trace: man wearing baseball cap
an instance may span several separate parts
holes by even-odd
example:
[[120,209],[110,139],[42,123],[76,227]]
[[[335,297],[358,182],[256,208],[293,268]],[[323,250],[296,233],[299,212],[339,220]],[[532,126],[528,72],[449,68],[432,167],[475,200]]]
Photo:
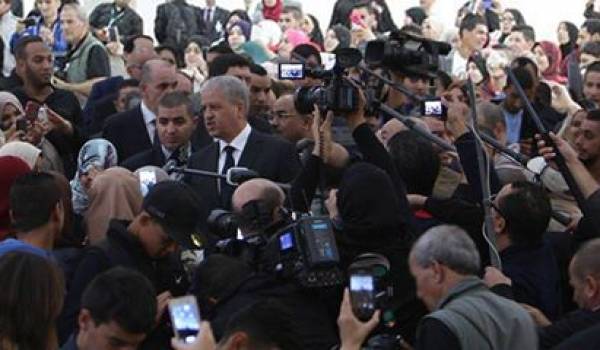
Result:
[[[59,320],[59,338],[66,339],[76,328],[76,317],[79,311],[81,296],[86,286],[96,275],[117,265],[134,269],[145,275],[153,284],[157,292],[157,321],[163,315],[169,299],[174,295],[181,295],[185,293],[189,284],[180,261],[177,256],[178,247],[185,249],[200,249],[198,236],[205,224],[208,213],[204,204],[186,184],[174,181],[165,181],[154,185],[144,199],[141,212],[130,222],[112,219],[105,239],[96,245],[88,247],[83,256],[71,281],[62,314]],[[151,333],[147,341],[154,339]],[[160,326],[153,333],[160,332]]]

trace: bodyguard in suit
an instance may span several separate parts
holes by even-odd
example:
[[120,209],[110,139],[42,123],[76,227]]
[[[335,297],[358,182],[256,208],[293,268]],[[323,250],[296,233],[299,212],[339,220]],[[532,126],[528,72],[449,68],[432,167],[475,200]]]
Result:
[[[167,162],[171,162],[174,166],[183,167],[187,166],[188,160],[193,151],[198,150],[200,145],[206,145],[206,142],[202,142],[198,136],[198,123],[199,119],[193,111],[192,99],[185,92],[177,91],[166,94],[160,101],[157,116],[157,134],[158,138],[151,149],[139,153],[124,161],[121,165],[129,170],[134,171],[141,167],[150,165],[160,167],[164,167]],[[204,129],[203,125],[200,129]]]
[[[293,144],[255,130],[247,123],[247,115],[249,108],[249,91],[246,85],[237,78],[229,76],[218,76],[208,80],[202,88],[201,95],[204,111],[204,121],[207,132],[215,138],[215,142],[193,154],[188,163],[190,168],[225,174],[230,167],[237,166],[246,167],[256,171],[263,177],[278,182],[291,182],[301,168]],[[230,209],[232,196],[234,188],[223,181],[205,177],[187,175],[184,180],[190,184],[208,204],[209,209],[221,208]]]
[[204,25],[200,27],[203,31],[203,35],[207,37],[211,42],[216,40],[220,38],[224,35],[227,18],[229,17],[229,11],[226,10],[216,5],[216,0],[206,0],[206,7],[200,10],[200,17]]
[[160,99],[166,94],[175,90],[177,86],[176,67],[160,59],[151,59],[143,65],[140,85],[142,100],[139,106],[124,112],[113,115],[106,120],[102,135],[116,147],[119,159],[125,160],[138,153],[151,148],[155,140],[156,128],[156,116]]

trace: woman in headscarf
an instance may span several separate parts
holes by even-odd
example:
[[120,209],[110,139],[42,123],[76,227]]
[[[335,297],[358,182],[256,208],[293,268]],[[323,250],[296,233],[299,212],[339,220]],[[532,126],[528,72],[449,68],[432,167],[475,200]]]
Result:
[[291,53],[295,47],[301,44],[306,44],[310,42],[308,35],[301,30],[295,29],[288,29],[284,32],[282,41],[279,47],[278,52],[279,57],[285,60],[289,60],[291,57]]
[[44,126],[37,122],[26,121],[27,130],[17,130],[18,120],[24,121],[24,110],[21,103],[12,93],[6,92],[0,92],[0,128],[4,133],[6,143],[13,141],[25,141],[40,149],[42,158],[40,165],[40,170],[52,170],[64,173],[63,161],[55,147],[44,137]]
[[279,21],[280,16],[283,9],[283,0],[262,0],[262,15],[264,20],[271,20],[277,22]]
[[130,221],[141,212],[142,204],[143,199],[138,178],[133,173],[126,169],[119,167],[113,167],[98,175],[94,180],[88,192],[89,206],[84,217],[85,226],[88,240],[90,244],[94,244],[104,239],[111,219],[127,220]]
[[78,168],[74,178],[71,182],[71,186],[73,193],[73,208],[75,213],[82,216],[88,207],[89,201],[87,191],[89,190],[95,177],[105,170],[118,164],[117,152],[115,147],[109,141],[100,138],[90,140],[83,145],[78,156]]
[[41,162],[41,150],[30,144],[25,142],[19,141],[13,141],[6,144],[0,148],[0,156],[13,156],[18,158],[22,160],[34,171],[39,171]]
[[241,46],[247,42],[251,40],[251,35],[252,25],[248,22],[241,20],[235,22],[228,27],[226,33],[226,39],[230,47],[234,52],[239,53],[241,52]]
[[549,81],[561,84],[566,84],[567,78],[559,74],[559,67],[562,60],[560,50],[554,43],[547,41],[541,41],[534,46],[533,51],[540,74],[543,79]]
[[560,66],[560,74],[567,77],[567,65],[569,58],[573,52],[577,50],[577,39],[579,34],[579,30],[577,26],[572,23],[567,21],[563,21],[558,25],[557,32],[559,46],[561,51],[562,59]]
[[26,174],[32,170],[24,161],[19,158],[12,156],[0,156],[0,237],[0,241],[1,241],[11,234],[10,230],[9,197],[9,192],[12,185],[15,180],[22,175]]
[[518,9],[510,8],[504,11],[501,16],[500,21],[500,32],[501,34],[497,41],[502,44],[503,44],[510,34],[513,27],[526,24],[524,17]]
[[336,237],[340,258],[340,266],[345,271],[357,256],[366,253],[375,253],[383,255],[389,260],[391,268],[388,275],[394,289],[393,307],[401,333],[406,338],[410,339],[414,336],[419,319],[426,311],[416,297],[415,284],[408,270],[408,256],[412,241],[412,235],[408,233],[401,218],[402,214],[401,205],[395,188],[389,175],[381,169],[369,163],[360,162],[351,166],[344,172],[337,191],[332,191],[327,204],[331,214],[335,215]]

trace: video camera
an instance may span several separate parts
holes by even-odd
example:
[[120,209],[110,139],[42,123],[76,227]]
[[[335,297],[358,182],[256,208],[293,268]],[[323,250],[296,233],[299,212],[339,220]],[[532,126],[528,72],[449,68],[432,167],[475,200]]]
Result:
[[301,87],[296,91],[294,101],[296,109],[302,114],[311,114],[316,104],[321,111],[332,111],[336,113],[349,113],[357,110],[359,101],[357,88],[350,83],[345,76],[346,70],[349,68],[355,67],[362,61],[362,55],[359,50],[351,48],[344,48],[336,51],[336,61],[333,69],[329,70],[311,68],[307,68],[304,64],[296,63],[284,64],[280,65],[280,78],[289,80],[300,79],[307,77],[323,80],[324,84],[317,86]]
[[274,274],[285,279],[295,280],[302,286],[308,288],[326,287],[344,284],[343,272],[338,268],[339,256],[331,222],[327,217],[302,217],[272,234],[264,233],[252,235],[243,239],[239,239],[236,234],[238,230],[236,226],[239,222],[234,214],[220,210],[212,212],[209,218],[209,225],[211,232],[222,239],[215,244],[215,252],[242,259],[260,271]]
[[399,72],[408,75],[427,76],[433,78],[439,66],[439,55],[446,55],[450,52],[451,48],[447,43],[429,40],[400,31],[395,31],[390,35],[389,40],[378,40],[370,41],[367,45],[365,53],[365,62],[369,65],[386,67],[393,71]]

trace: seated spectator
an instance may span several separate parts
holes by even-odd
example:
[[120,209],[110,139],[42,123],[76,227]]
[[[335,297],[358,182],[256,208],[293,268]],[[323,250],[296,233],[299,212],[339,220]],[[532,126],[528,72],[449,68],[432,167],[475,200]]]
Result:
[[[537,345],[534,323],[527,312],[516,303],[492,293],[477,276],[480,270],[478,253],[474,243],[461,228],[450,226],[439,226],[426,232],[412,247],[409,260],[410,269],[416,281],[418,295],[431,312],[421,320],[417,336],[416,349],[438,349],[440,342],[448,349],[486,348],[497,349],[535,349]],[[510,324],[510,328],[505,327]]]
[[302,44],[306,44],[310,42],[310,38],[302,31],[298,29],[288,29],[283,33],[282,40],[279,47],[277,52],[280,58],[288,61],[292,58],[291,55],[292,50],[297,46]]
[[202,83],[208,78],[208,65],[204,57],[204,53],[205,43],[203,43],[202,37],[196,37],[191,38],[186,47],[184,53],[184,57],[185,67],[182,71],[189,75],[192,79],[194,84],[194,92],[197,92]]
[[535,44],[536,40],[535,31],[533,27],[526,25],[522,25],[513,27],[511,33],[507,39],[507,45],[511,50],[514,57],[524,56],[532,50]]
[[57,319],[63,304],[64,290],[64,282],[61,272],[53,262],[30,253],[18,252],[12,252],[0,257],[0,279],[5,283],[0,292],[0,339],[0,343],[3,349],[56,349],[58,345],[55,328]]
[[63,229],[65,213],[61,199],[62,195],[58,185],[50,174],[32,172],[15,179],[10,191],[10,207],[12,226],[15,230],[17,239],[8,238],[0,242],[0,256],[12,251],[22,251],[38,255],[46,258],[50,258],[50,252]]
[[251,40],[251,35],[252,25],[245,21],[241,20],[231,24],[227,29],[226,34],[226,38],[227,42],[231,48],[235,53],[241,53],[241,48],[243,44]]
[[559,74],[559,66],[562,59],[559,48],[553,43],[548,41],[541,41],[534,46],[533,50],[541,77],[545,80],[561,84],[565,84],[567,79]]
[[585,99],[589,100],[594,103],[598,106],[600,106],[600,62],[595,62],[588,66],[585,72],[583,79],[583,95]]
[[155,319],[157,310],[155,290],[148,278],[137,271],[120,267],[116,267],[100,274],[94,278],[86,288],[82,296],[81,309],[77,318],[78,329],[63,346],[61,350],[82,350],[107,349],[115,346],[137,348],[151,331],[155,324]]
[[181,60],[181,55],[179,51],[175,48],[169,45],[160,45],[155,48],[155,52],[158,54],[159,58],[173,65],[178,68],[182,65]]
[[0,157],[0,166],[3,170],[0,174],[0,241],[9,236],[14,236],[14,232],[11,228],[9,191],[10,191],[12,185],[16,179],[32,170],[24,161],[16,157],[10,156]]

